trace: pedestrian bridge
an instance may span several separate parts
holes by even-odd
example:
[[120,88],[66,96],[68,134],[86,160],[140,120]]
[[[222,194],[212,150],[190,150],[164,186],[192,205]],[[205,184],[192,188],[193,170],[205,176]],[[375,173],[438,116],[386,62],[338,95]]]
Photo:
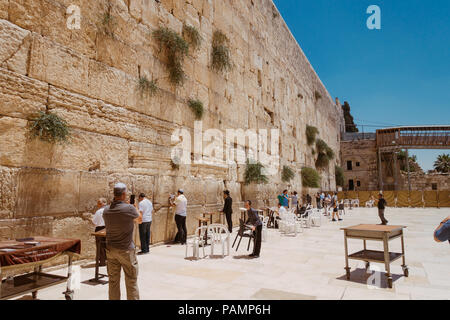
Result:
[[450,149],[450,126],[411,126],[409,127],[401,127],[381,129],[377,130],[376,136],[377,149],[384,151],[403,149]]

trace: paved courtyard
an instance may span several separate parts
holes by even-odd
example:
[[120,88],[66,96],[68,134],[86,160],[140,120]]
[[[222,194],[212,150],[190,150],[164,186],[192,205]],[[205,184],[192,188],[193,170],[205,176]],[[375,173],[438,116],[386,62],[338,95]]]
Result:
[[[405,232],[406,262],[409,267],[409,278],[402,277],[401,260],[395,261],[392,266],[394,284],[392,289],[387,288],[383,264],[372,264],[371,268],[378,268],[379,272],[366,274],[363,262],[350,260],[352,270],[350,282],[345,279],[345,269],[343,232],[339,228],[364,223],[379,224],[376,209],[359,208],[348,211],[342,222],[331,222],[324,216],[321,227],[307,229],[296,237],[281,236],[277,230],[269,229],[267,242],[263,242],[260,259],[247,259],[247,240],[243,239],[238,252],[232,249],[231,255],[224,258],[217,256],[196,261],[185,259],[185,247],[180,245],[163,245],[152,247],[149,255],[139,256],[139,286],[141,299],[343,299],[450,299],[450,245],[446,243],[436,243],[433,239],[433,231],[442,219],[450,214],[450,209],[428,209],[388,208],[385,213],[390,225],[404,225],[408,227]],[[75,299],[108,299],[108,285],[91,285],[84,282],[94,276],[93,261],[84,261],[81,267],[81,286],[75,293]],[[39,299],[63,299],[64,284],[39,291]],[[362,240],[349,240],[349,251],[353,252],[362,249]],[[390,250],[400,252],[400,239],[390,242]],[[381,249],[381,243],[368,241],[368,248]],[[122,276],[122,297],[125,298],[125,290]],[[65,270],[55,270],[54,273],[63,274]],[[367,279],[376,286],[367,286]],[[106,268],[101,268],[101,273],[106,273]],[[209,253],[211,247],[207,247],[205,252]],[[378,285],[376,279],[380,279]]]

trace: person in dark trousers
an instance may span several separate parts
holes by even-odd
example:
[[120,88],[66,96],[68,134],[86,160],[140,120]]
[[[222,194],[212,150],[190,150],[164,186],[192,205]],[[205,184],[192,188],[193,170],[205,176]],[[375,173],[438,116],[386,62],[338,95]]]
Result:
[[434,240],[437,242],[442,242],[449,241],[450,244],[450,216],[449,216],[441,222],[434,232]]
[[138,254],[145,254],[149,253],[150,239],[150,233],[152,220],[152,216],[153,206],[151,201],[146,197],[144,193],[141,193],[138,198],[139,204],[138,206],[139,210],[142,214],[142,222],[139,226],[139,231],[141,246],[141,250]]
[[175,207],[175,220],[177,227],[178,231],[175,238],[174,242],[176,243],[180,242],[182,245],[186,244],[187,234],[186,222],[187,210],[187,200],[182,189],[178,189],[178,195],[174,200],[171,196],[169,199],[171,207]]
[[384,195],[380,193],[379,195],[378,208],[378,214],[380,218],[382,223],[380,224],[385,225],[387,225],[388,221],[384,216],[385,210],[386,205],[387,207],[387,203],[383,196]]
[[313,204],[312,203],[312,199],[310,195],[308,193],[306,196],[306,203],[309,205]]
[[260,254],[261,247],[262,233],[262,223],[259,217],[258,212],[251,207],[251,202],[252,201],[248,200],[245,203],[245,207],[247,210],[247,214],[248,218],[246,224],[248,224],[252,226],[251,228],[253,232],[254,236],[254,242],[253,253],[249,255],[249,257],[256,258],[258,258]]
[[223,192],[224,196],[224,204],[223,211],[226,217],[229,232],[232,233],[232,212],[233,214],[232,207],[232,197],[231,199],[229,190],[226,190]]

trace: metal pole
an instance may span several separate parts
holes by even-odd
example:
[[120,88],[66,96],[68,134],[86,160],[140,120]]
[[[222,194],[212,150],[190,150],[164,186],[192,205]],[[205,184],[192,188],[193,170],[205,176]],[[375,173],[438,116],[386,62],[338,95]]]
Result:
[[406,149],[406,162],[407,172],[408,182],[409,192],[411,192],[411,184],[410,175],[409,158],[409,151],[410,150]]
[[398,190],[398,176],[397,159],[397,152],[395,151],[393,151],[392,155],[393,155],[394,173],[394,189],[395,191]]
[[381,192],[383,190],[383,186],[382,169],[381,154],[381,150],[379,147],[378,152],[378,163],[379,179],[379,186]]

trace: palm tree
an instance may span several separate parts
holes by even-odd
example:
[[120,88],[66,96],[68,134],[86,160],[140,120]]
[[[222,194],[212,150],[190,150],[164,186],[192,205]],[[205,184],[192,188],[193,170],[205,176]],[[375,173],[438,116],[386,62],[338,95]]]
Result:
[[437,172],[444,173],[449,173],[450,171],[450,154],[442,154],[441,156],[440,154],[434,164],[434,167]]

